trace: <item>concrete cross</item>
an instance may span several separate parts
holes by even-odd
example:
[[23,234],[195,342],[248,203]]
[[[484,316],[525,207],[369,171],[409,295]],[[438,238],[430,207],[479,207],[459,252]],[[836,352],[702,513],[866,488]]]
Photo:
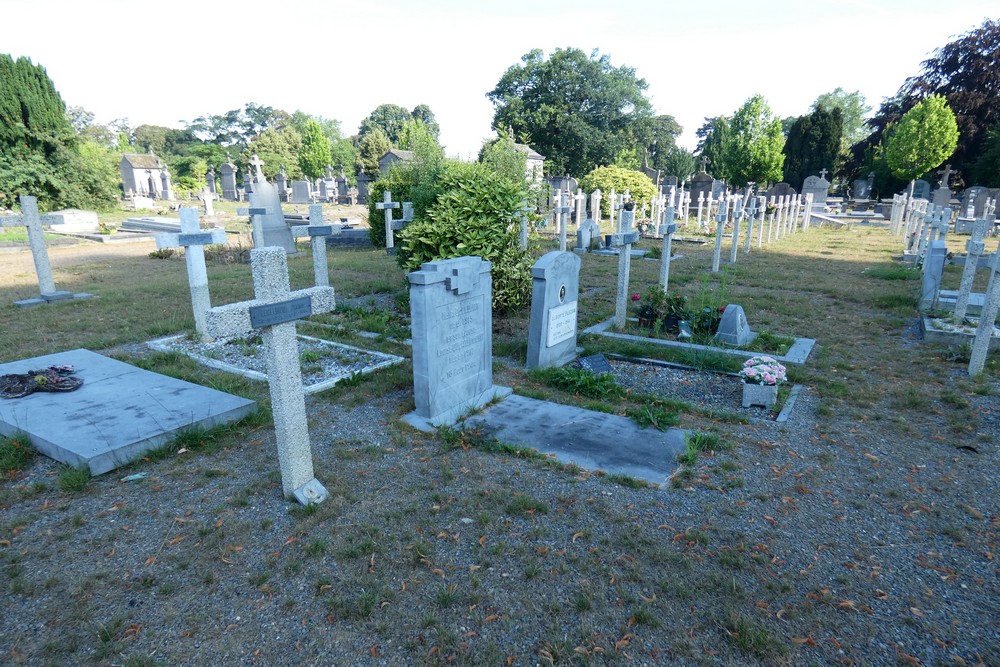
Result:
[[567,214],[573,209],[568,204],[568,198],[569,192],[557,190],[555,194],[555,206],[553,210],[557,225],[559,226],[560,242],[560,251],[566,251],[567,241]]
[[322,484],[314,477],[296,332],[294,321],[302,317],[332,311],[335,307],[334,289],[327,287],[315,287],[292,292],[290,288],[286,252],[278,246],[251,249],[251,262],[255,299],[213,308],[208,311],[207,323],[210,334],[216,336],[242,336],[260,329],[263,341],[283,492],[285,498],[292,498],[305,505],[322,502],[328,495]]
[[942,188],[948,188],[950,176],[953,172],[949,163],[941,172],[941,179],[938,185]]
[[179,211],[181,226],[181,233],[163,233],[155,235],[156,245],[159,249],[185,247],[185,259],[196,331],[203,342],[212,340],[206,328],[206,314],[211,305],[204,251],[204,246],[211,244],[223,244],[227,242],[225,230],[220,228],[202,231],[199,222],[197,208],[182,207]]
[[19,305],[28,306],[54,301],[75,298],[73,293],[56,289],[42,229],[42,224],[60,224],[65,221],[62,215],[39,215],[36,197],[21,195],[19,199],[22,211],[20,215],[0,216],[0,227],[13,226],[26,226],[29,245],[33,258],[40,291],[40,298],[15,302]]
[[248,163],[250,166],[254,168],[254,172],[256,183],[264,182],[266,179],[263,174],[262,169],[263,163],[257,155],[254,153]]
[[468,267],[461,267],[457,268],[452,268],[450,275],[446,276],[445,281],[446,289],[453,291],[456,296],[470,292],[475,285],[479,272]]
[[720,268],[722,239],[728,211],[728,202],[726,197],[720,195],[718,206],[718,212],[716,218],[717,226],[711,273],[718,273]]
[[520,223],[519,246],[521,250],[527,250],[528,246],[528,234],[529,220],[528,216],[536,212],[534,207],[525,202],[520,209]]
[[585,207],[586,196],[583,194],[582,189],[578,188],[577,193],[574,197],[575,204],[574,219],[574,224],[578,227],[582,224]]
[[602,193],[600,189],[595,189],[590,196],[591,215],[596,224],[600,225],[601,219],[601,213],[600,206],[602,198]]
[[314,271],[314,278],[316,286],[329,286],[329,278],[327,258],[327,237],[340,234],[341,226],[324,223],[322,205],[309,205],[309,224],[304,226],[299,225],[291,227],[292,237],[309,237],[311,241]]
[[618,233],[612,235],[610,247],[619,247],[619,258],[614,326],[620,330],[624,327],[626,320],[626,314],[632,244],[638,241],[639,235],[638,231],[632,231],[635,213],[633,202],[626,202],[623,207]]
[[960,283],[954,313],[956,322],[962,323],[966,315],[968,303],[980,257],[985,252],[984,238],[987,231],[988,222],[985,218],[974,220],[971,237],[966,243],[967,256]]
[[700,172],[707,172],[707,166],[710,161],[705,155],[702,155],[699,161],[700,163]]
[[392,209],[399,208],[401,204],[392,201],[392,196],[390,190],[385,190],[383,198],[383,202],[376,202],[376,208],[380,210],[384,210],[386,245],[387,251],[394,248],[393,229],[392,223],[393,219],[392,213]]
[[743,195],[737,195],[734,202],[733,213],[733,231],[731,240],[730,263],[735,264],[737,260],[740,230],[743,213]]
[[759,197],[751,197],[747,211],[748,216],[746,238],[745,237],[744,252],[745,254],[750,252],[753,232],[759,205],[758,201]]
[[660,225],[658,231],[663,239],[661,254],[660,279],[660,285],[665,292],[668,290],[669,280],[669,271],[671,259],[672,245],[672,238],[677,229],[677,225],[674,221],[674,214],[675,210],[673,206],[669,206],[666,210],[666,215],[665,217],[668,222]]
[[818,173],[820,173],[820,177],[825,180],[825,176],[827,172],[829,171],[824,168]]

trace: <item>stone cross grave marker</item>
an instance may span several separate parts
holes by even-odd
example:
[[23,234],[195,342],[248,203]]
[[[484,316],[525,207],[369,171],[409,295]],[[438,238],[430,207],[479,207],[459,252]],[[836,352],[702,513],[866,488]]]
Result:
[[660,274],[660,284],[664,292],[668,291],[669,279],[669,271],[671,259],[672,245],[672,239],[677,229],[677,225],[674,221],[674,208],[672,205],[667,207],[666,212],[666,223],[660,225],[658,231],[663,239],[662,244]]
[[[976,376],[983,371],[994,329],[994,324],[1000,304],[1000,261],[1000,247],[998,247],[994,259],[989,265],[990,277],[972,348],[968,371],[970,376]],[[992,226],[993,220],[989,217],[987,225]]]
[[578,188],[577,193],[574,197],[575,206],[574,215],[574,223],[578,228],[584,219],[586,204],[586,197],[583,193],[582,189]]
[[295,291],[290,290],[287,256],[283,249],[274,247],[251,249],[251,261],[255,299],[212,308],[208,312],[207,322],[209,333],[215,336],[240,336],[259,329],[262,334],[283,491],[285,498],[293,498],[303,505],[320,503],[327,497],[327,491],[314,475],[295,325],[294,321],[302,317],[332,311],[335,307],[334,289],[329,287],[316,287]]
[[728,202],[725,197],[720,197],[718,211],[716,218],[717,225],[716,236],[711,269],[711,273],[718,273],[720,268],[722,240],[725,225],[727,220]]
[[532,268],[533,287],[528,339],[527,368],[542,368],[552,366],[562,366],[574,359],[576,355],[578,301],[580,258],[576,254],[557,251],[552,251],[540,258]]
[[213,202],[217,197],[212,193],[207,191],[199,194],[198,199],[202,201],[205,216],[214,216],[214,207]]
[[261,175],[249,197],[250,208],[237,208],[237,213],[241,215],[250,215],[252,219],[252,235],[255,248],[281,246],[290,256],[296,253],[295,243],[284,217],[279,194],[275,185],[271,184]]
[[61,215],[39,215],[36,197],[21,194],[19,198],[22,211],[19,215],[0,216],[0,227],[26,227],[28,240],[34,263],[40,292],[39,297],[16,301],[17,306],[32,306],[55,301],[77,298],[87,298],[93,295],[81,293],[75,294],[71,292],[56,289],[42,229],[42,224],[63,224],[65,218]]
[[595,189],[590,195],[590,206],[591,218],[600,226],[601,214],[600,206],[602,198],[602,194],[600,189]]
[[410,285],[411,327],[415,411],[405,416],[404,421],[421,430],[428,431],[436,426],[452,424],[469,410],[481,407],[495,398],[508,395],[512,390],[492,385],[492,301],[491,263],[478,257],[460,257],[424,263],[419,270],[407,274]]
[[984,240],[988,223],[986,219],[979,219],[974,221],[972,229],[972,236],[966,243],[967,256],[961,279],[954,312],[956,321],[960,323],[964,320],[967,311],[969,298],[973,285],[976,271],[978,267],[979,258],[985,251]]
[[572,207],[568,205],[568,191],[561,191],[557,190],[556,195],[555,206],[553,210],[559,230],[560,240],[560,251],[566,251],[567,241],[567,221],[568,213],[572,211]]
[[936,240],[930,242],[924,262],[924,267],[919,305],[919,310],[925,313],[935,309],[939,298],[941,281],[945,264],[947,251],[944,241]]
[[394,248],[393,229],[393,218],[392,209],[400,208],[400,203],[392,201],[392,195],[390,190],[385,190],[383,196],[383,202],[376,202],[376,209],[384,211],[386,247],[387,251]]
[[183,207],[179,210],[181,233],[161,233],[155,235],[156,246],[161,249],[181,247],[185,248],[185,260],[196,330],[202,342],[208,342],[212,339],[207,330],[206,323],[206,314],[211,307],[210,297],[204,251],[204,246],[211,244],[223,244],[227,242],[225,229],[217,228],[203,231],[200,227],[197,208]]
[[579,226],[577,233],[577,244],[573,251],[578,254],[583,254],[588,252],[592,249],[594,238],[600,239],[600,227],[592,219],[588,218]]
[[527,250],[528,246],[528,215],[532,214],[536,210],[531,206],[525,203],[520,210],[520,215],[519,246],[521,250]]
[[624,328],[626,322],[628,289],[630,275],[630,265],[632,244],[638,241],[639,235],[638,231],[632,231],[635,213],[633,202],[628,202],[623,205],[618,233],[612,234],[610,246],[619,248],[619,255],[614,326],[619,329]]
[[751,197],[747,211],[747,228],[744,246],[744,253],[748,254],[751,249],[753,231],[758,211],[762,204],[760,197]]
[[331,236],[340,234],[341,230],[340,224],[336,226],[323,222],[323,205],[309,205],[309,224],[304,226],[299,225],[292,228],[293,237],[307,237],[311,238],[315,285],[329,287],[329,280],[326,239]]
[[737,261],[741,223],[743,215],[743,199],[742,195],[737,195],[734,200],[733,213],[733,231],[731,239],[730,263],[734,265]]
[[609,193],[609,214],[611,227],[613,231],[621,231],[618,229],[619,221],[617,216],[618,214],[618,198],[615,190],[612,188]]

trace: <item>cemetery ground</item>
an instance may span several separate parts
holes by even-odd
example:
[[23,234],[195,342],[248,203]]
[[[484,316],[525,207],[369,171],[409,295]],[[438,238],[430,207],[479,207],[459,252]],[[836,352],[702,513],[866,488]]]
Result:
[[[261,411],[240,423],[183,437],[130,466],[93,478],[30,452],[16,436],[0,443],[0,662],[7,664],[190,665],[247,664],[715,664],[1000,665],[1000,589],[997,566],[1000,359],[990,358],[983,376],[967,377],[967,350],[925,345],[918,340],[919,275],[899,269],[900,242],[883,227],[857,225],[847,229],[814,228],[752,251],[722,276],[708,273],[713,248],[676,242],[669,286],[694,302],[742,304],[754,330],[818,340],[806,365],[788,367],[792,382],[804,387],[783,424],[699,390],[710,369],[735,370],[733,360],[592,336],[580,337],[584,352],[666,359],[695,366],[683,389],[656,383],[653,366],[630,367],[615,385],[572,372],[525,373],[527,312],[494,317],[494,381],[521,394],[621,414],[655,425],[676,424],[695,433],[678,475],[658,489],[626,477],[585,471],[460,428],[425,435],[401,424],[400,416],[414,408],[410,364],[389,367],[306,398],[316,475],[332,494],[323,504],[301,507],[282,499],[266,385],[202,367],[180,355],[149,352],[144,341],[194,328],[183,260],[149,258],[153,243],[49,248],[57,285],[98,298],[19,310],[10,304],[36,289],[28,252],[5,252],[0,270],[0,362],[80,347],[258,401]],[[337,291],[338,310],[298,326],[301,333],[408,357],[405,276],[383,250],[330,249],[330,283]],[[580,279],[580,329],[606,320],[614,310],[616,258],[584,255]],[[218,257],[208,264],[213,305],[251,297],[250,266]],[[629,292],[642,293],[657,282],[658,262],[635,259]],[[289,260],[293,289],[313,284],[309,253]],[[944,287],[955,289],[962,269],[948,267]],[[949,236],[958,253],[965,238]]]

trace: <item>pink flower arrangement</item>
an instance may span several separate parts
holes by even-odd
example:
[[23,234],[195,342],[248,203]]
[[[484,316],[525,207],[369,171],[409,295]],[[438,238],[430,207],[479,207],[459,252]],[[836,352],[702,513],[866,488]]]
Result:
[[786,368],[772,357],[766,356],[756,356],[747,360],[739,372],[739,376],[745,384],[776,385],[786,381]]
[[640,294],[636,293],[632,295],[631,299],[633,302],[638,301],[642,298],[641,297]]

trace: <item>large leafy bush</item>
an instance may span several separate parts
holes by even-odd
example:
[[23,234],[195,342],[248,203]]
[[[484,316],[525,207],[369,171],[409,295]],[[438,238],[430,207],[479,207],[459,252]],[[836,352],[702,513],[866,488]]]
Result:
[[[417,270],[425,262],[464,256],[477,256],[492,262],[493,308],[499,310],[520,308],[528,302],[531,288],[531,258],[519,247],[520,211],[525,195],[525,189],[481,164],[448,163],[435,183],[438,194],[424,215],[418,215],[415,207],[415,221],[400,232],[396,255],[401,266],[408,271]],[[375,218],[373,226],[378,226]]]
[[656,187],[650,178],[641,172],[614,166],[596,167],[580,181],[580,186],[584,192],[589,193],[599,188],[602,192],[601,207],[603,217],[608,216],[610,209],[609,193],[613,188],[619,195],[629,190],[632,201],[636,202],[638,210],[644,205],[649,205],[656,193]]

